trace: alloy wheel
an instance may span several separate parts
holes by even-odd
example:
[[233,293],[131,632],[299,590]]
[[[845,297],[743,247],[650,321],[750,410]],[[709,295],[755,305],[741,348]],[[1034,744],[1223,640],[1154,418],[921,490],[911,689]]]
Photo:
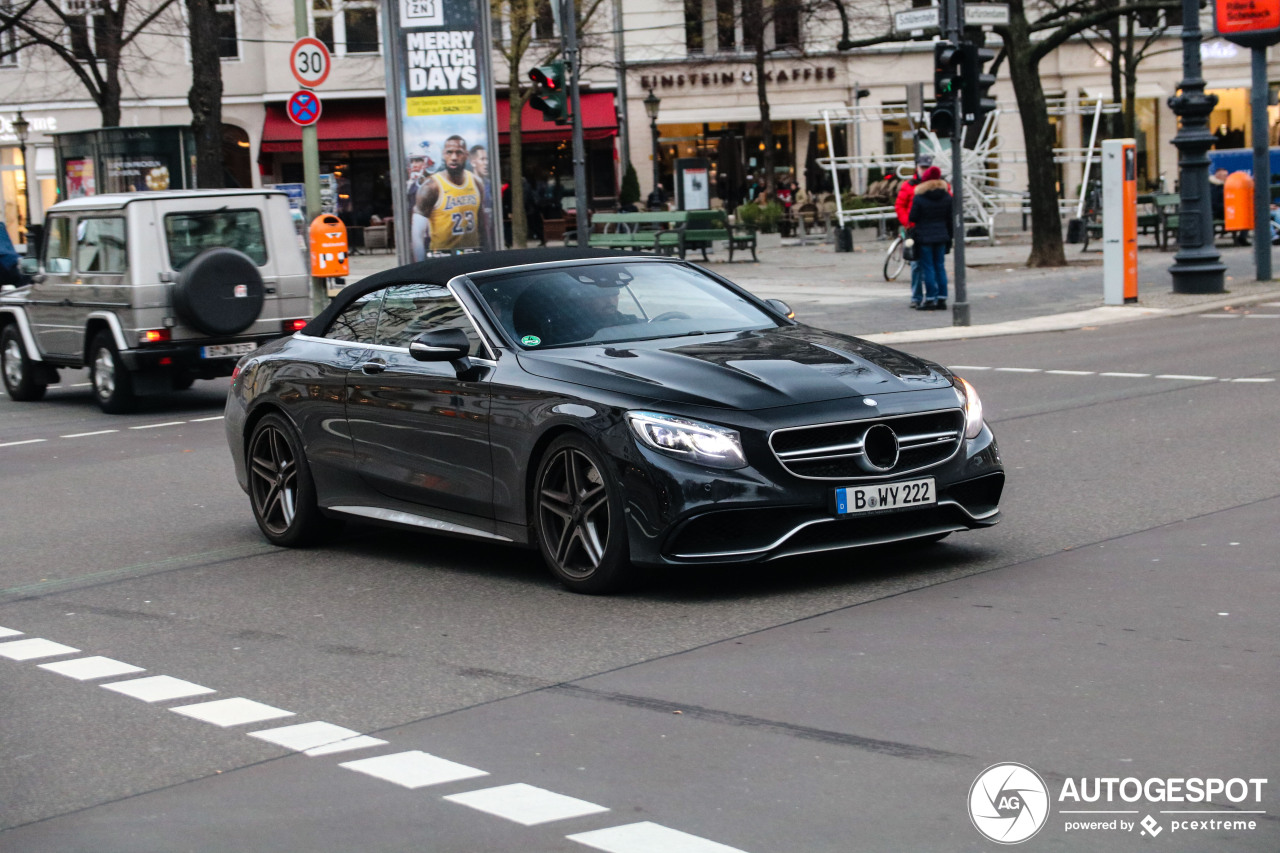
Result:
[[292,448],[286,436],[276,427],[266,427],[256,434],[249,456],[250,465],[249,475],[254,509],[264,526],[274,535],[284,535],[294,522],[297,509],[297,462]]
[[549,555],[566,575],[579,578],[590,577],[600,566],[609,543],[610,513],[608,497],[600,471],[588,456],[576,448],[568,447],[560,450],[545,467],[538,491],[540,527]]
[[23,383],[23,354],[16,338],[11,337],[6,343],[3,353],[3,362],[4,376],[9,388],[17,388]]
[[115,360],[110,350],[105,347],[99,347],[94,359],[92,376],[94,388],[99,398],[105,400],[111,398],[116,389],[116,383]]

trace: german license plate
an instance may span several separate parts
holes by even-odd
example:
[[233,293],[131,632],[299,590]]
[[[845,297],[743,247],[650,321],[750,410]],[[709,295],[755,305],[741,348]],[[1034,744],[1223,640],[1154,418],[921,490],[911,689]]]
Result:
[[245,342],[241,343],[205,346],[201,348],[202,358],[216,358],[236,356],[241,356],[255,351],[258,345],[256,342]]
[[937,503],[934,478],[923,478],[916,480],[872,485],[837,488],[835,494],[837,515],[846,515],[877,512],[908,508]]

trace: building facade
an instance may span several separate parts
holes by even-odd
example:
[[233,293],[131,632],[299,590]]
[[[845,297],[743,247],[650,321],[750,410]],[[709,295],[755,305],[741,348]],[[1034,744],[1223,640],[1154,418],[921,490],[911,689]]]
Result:
[[[825,135],[814,122],[825,109],[904,104],[907,84],[932,80],[932,46],[923,40],[838,53],[839,22],[831,8],[815,10],[797,0],[697,0],[632,0],[599,4],[585,43],[583,112],[587,131],[589,195],[595,208],[613,206],[626,162],[635,165],[644,191],[651,189],[655,152],[659,179],[670,193],[676,159],[701,156],[711,162],[713,196],[730,205],[741,199],[749,176],[760,177],[763,160],[756,44],[765,45],[764,87],[771,111],[776,172],[817,190],[830,185],[814,163],[829,152]],[[325,108],[319,126],[322,172],[335,176],[340,210],[356,220],[391,214],[393,194],[404,184],[404,169],[389,163],[383,29],[388,23],[387,5],[377,0],[310,0],[306,30],[330,46],[334,69],[318,91]],[[224,139],[228,183],[250,186],[301,181],[301,133],[285,114],[285,103],[296,88],[288,55],[295,40],[293,4],[287,0],[227,0],[220,5]],[[32,47],[0,59],[0,207],[11,236],[21,244],[27,221],[41,222],[43,211],[57,199],[60,182],[50,134],[101,128],[101,113],[71,68],[45,48]],[[122,127],[187,125],[191,66],[181,4],[174,4],[135,38],[123,63]],[[1172,186],[1177,176],[1174,116],[1166,103],[1182,77],[1179,32],[1174,27],[1138,69],[1137,126],[1142,181],[1148,186]],[[1058,50],[1039,66],[1046,94],[1077,106],[1055,121],[1059,147],[1080,148],[1088,144],[1092,104],[1111,97],[1110,64],[1098,43],[1078,38]],[[1224,148],[1250,146],[1249,51],[1213,37],[1207,18],[1203,76],[1221,101],[1211,120]],[[573,193],[569,133],[526,106],[522,115],[526,185],[549,216]],[[901,120],[857,121],[838,141],[841,152],[871,157],[908,153],[918,142]],[[993,90],[1006,111],[1000,121],[1000,182],[1013,189],[1026,182],[1020,161],[1049,152],[1026,152],[1006,67]],[[61,0],[81,24],[64,34],[67,46],[87,63],[95,62],[95,6],[80,0]],[[523,66],[531,68],[555,49],[558,33],[548,5]],[[493,56],[503,149],[509,124],[505,60],[498,49]],[[1080,165],[1068,163],[1060,169],[1064,197],[1078,193]],[[12,124],[20,109],[29,126],[24,154]],[[657,101],[657,120],[649,121],[645,100]],[[888,19],[862,25],[883,32]],[[495,38],[511,39],[499,20]]]

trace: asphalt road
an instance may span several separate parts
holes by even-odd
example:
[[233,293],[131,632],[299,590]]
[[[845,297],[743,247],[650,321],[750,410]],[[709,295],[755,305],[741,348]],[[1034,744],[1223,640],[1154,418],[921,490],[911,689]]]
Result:
[[[1280,472],[1275,443],[1280,412],[1280,316],[1263,305],[1248,312],[1220,312],[1069,332],[914,345],[910,349],[956,366],[980,389],[1010,474],[1001,526],[936,544],[692,574],[664,573],[628,596],[590,599],[561,591],[531,552],[352,525],[327,548],[292,552],[265,545],[232,475],[219,417],[225,384],[207,381],[128,416],[101,416],[83,387],[57,388],[39,405],[0,400],[0,486],[3,490],[0,626],[15,632],[0,648],[0,851],[15,851],[561,851],[599,849],[623,852],[991,850],[966,808],[975,778],[993,763],[1020,762],[1039,772],[1052,800],[1043,828],[1021,850],[1280,850],[1277,737]],[[1259,798],[1205,803],[1062,801],[1063,786],[1097,778],[1265,780]],[[101,686],[160,676],[181,680],[172,699],[123,694]],[[97,655],[144,669],[102,676],[41,667]],[[298,750],[339,736],[320,722],[385,741],[312,757]],[[1066,822],[1140,821],[1150,815],[1155,829],[1071,829]],[[1253,829],[1189,828],[1189,820],[1253,822]],[[248,733],[304,724],[308,726],[269,742]]]

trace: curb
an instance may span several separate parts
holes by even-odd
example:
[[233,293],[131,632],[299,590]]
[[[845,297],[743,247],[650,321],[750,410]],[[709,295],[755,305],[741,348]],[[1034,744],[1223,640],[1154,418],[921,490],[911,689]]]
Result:
[[1235,305],[1247,305],[1280,298],[1280,287],[1244,296],[1233,296],[1171,308],[1160,308],[1137,306],[1102,306],[1092,309],[977,326],[956,326],[933,329],[909,330],[858,336],[866,340],[891,345],[920,342],[955,340],[1055,331],[1069,331],[1088,326],[1105,325],[1164,317],[1182,316]]

